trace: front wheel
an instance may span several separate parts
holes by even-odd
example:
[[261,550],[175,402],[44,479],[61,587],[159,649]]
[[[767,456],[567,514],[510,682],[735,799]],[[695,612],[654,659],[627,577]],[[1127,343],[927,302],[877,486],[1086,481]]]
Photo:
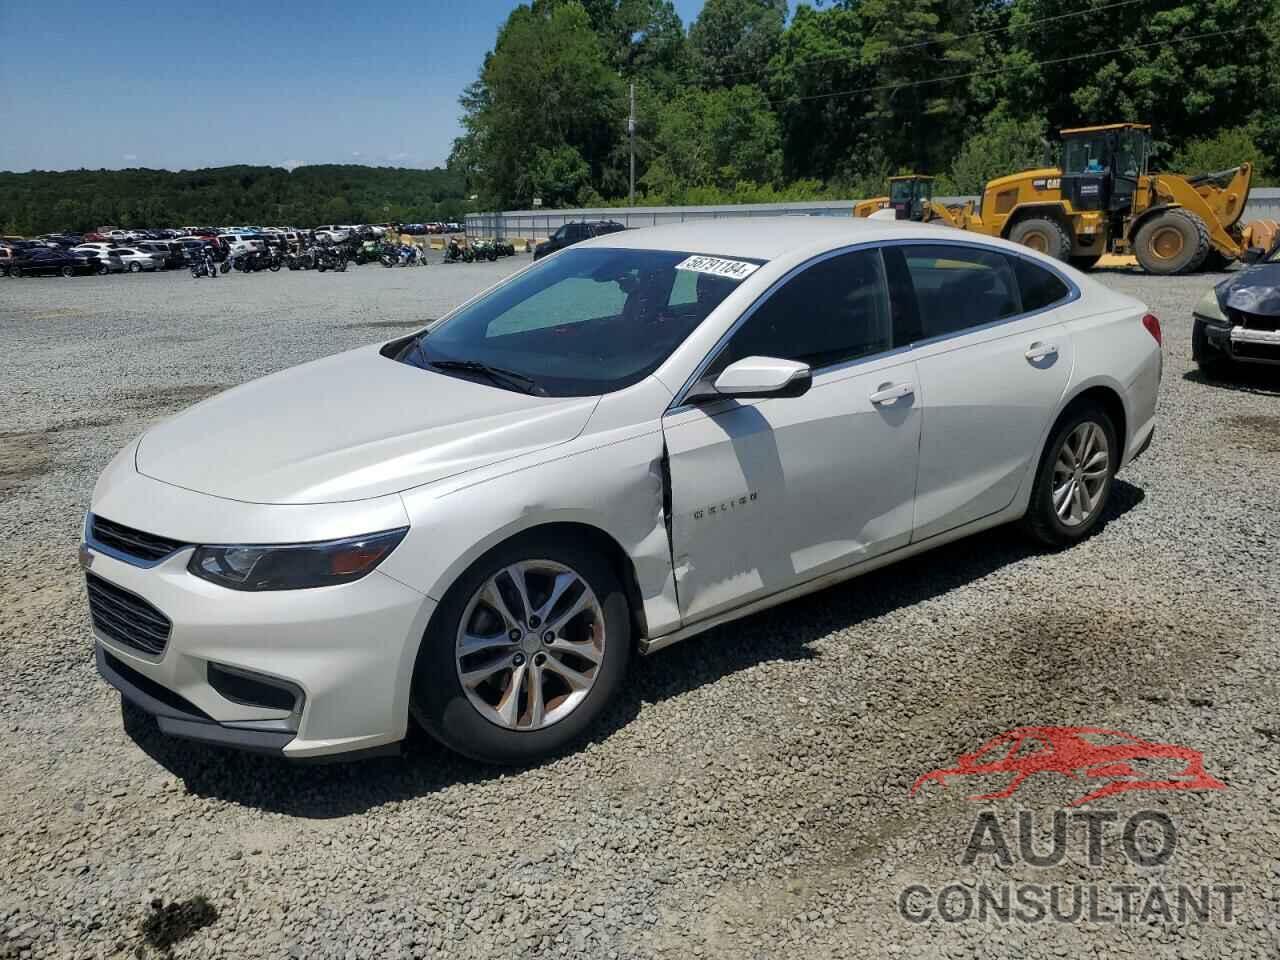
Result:
[[415,667],[411,700],[413,714],[430,733],[452,749],[479,761],[508,764],[527,764],[559,751],[584,734],[616,693],[625,675],[632,642],[627,598],[608,560],[587,545],[534,531],[501,544],[476,562],[449,590],[426,630]]
[[281,268],[281,263],[278,261],[272,261],[269,266],[270,272],[279,272]]
[[1199,216],[1183,208],[1173,208],[1158,213],[1141,225],[1134,238],[1133,248],[1136,259],[1146,272],[1156,275],[1169,275],[1192,272],[1199,268],[1211,251],[1208,228]]
[[130,263],[128,268],[131,273],[137,273],[141,272],[142,268],[140,264],[136,262],[132,262],[134,263]]
[[1083,403],[1066,412],[1055,427],[1043,452],[1023,525],[1031,535],[1045,544],[1056,547],[1068,546],[1084,538],[1098,523],[1105,509],[1121,453],[1115,425],[1102,407],[1094,403]]
[[109,274],[110,270],[106,265],[102,265],[97,268],[96,274],[100,276],[105,276]]
[[1232,358],[1221,350],[1211,344],[1208,338],[1203,321],[1197,319],[1193,324],[1192,345],[1192,355],[1201,374],[1206,378],[1212,380],[1227,380],[1232,372]]

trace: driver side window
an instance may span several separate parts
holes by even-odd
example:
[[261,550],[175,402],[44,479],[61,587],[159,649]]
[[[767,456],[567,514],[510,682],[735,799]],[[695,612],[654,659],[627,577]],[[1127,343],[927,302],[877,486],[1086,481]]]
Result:
[[728,342],[706,373],[711,378],[735,361],[752,355],[807,362],[814,370],[888,351],[892,345],[892,330],[884,268],[880,251],[873,249],[840,254],[817,263],[790,279],[754,312]]

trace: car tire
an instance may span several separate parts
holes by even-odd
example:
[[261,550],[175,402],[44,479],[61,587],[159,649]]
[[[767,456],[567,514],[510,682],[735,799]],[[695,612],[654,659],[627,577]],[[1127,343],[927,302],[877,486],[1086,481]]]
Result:
[[134,262],[129,264],[128,268],[131,273],[139,273],[142,269],[141,264]]
[[[423,637],[412,680],[411,711],[422,727],[447,747],[481,762],[514,765],[528,764],[557,753],[585,734],[619,689],[625,675],[632,647],[631,620],[626,595],[608,559],[582,542],[533,530],[499,545],[475,562],[445,594]],[[545,613],[564,618],[564,632],[556,632],[551,646],[545,646],[545,626],[530,610],[520,609],[524,602],[515,590],[516,576],[522,578],[532,609],[550,602],[550,589],[562,576],[573,580]],[[490,643],[468,654],[459,648],[463,635]],[[464,685],[463,672],[487,679]],[[496,592],[507,612],[486,600]],[[579,603],[585,604],[580,612],[564,616]],[[589,651],[595,662],[574,652]],[[512,695],[513,680],[520,684]],[[535,702],[543,703],[541,716]]]
[[1070,258],[1072,247],[1071,237],[1057,221],[1045,218],[1030,218],[1021,221],[1012,228],[1009,234],[1010,240],[1064,262]]
[[[1051,547],[1065,547],[1084,539],[1097,524],[1105,511],[1119,464],[1121,453],[1115,425],[1102,406],[1091,401],[1069,406],[1054,426],[1040,459],[1029,504],[1023,519],[1023,527],[1034,538]],[[1099,452],[1106,454],[1105,463],[1095,460]],[[1099,441],[1105,443],[1105,451],[1099,450]]]
[[1183,208],[1171,208],[1156,214],[1141,225],[1134,238],[1133,249],[1135,257],[1146,272],[1155,275],[1170,275],[1194,272],[1204,263],[1211,249],[1208,228],[1199,216]]
[[21,267],[15,266],[10,269],[10,275],[12,278],[19,279],[23,277],[24,273]]
[[110,270],[106,265],[101,265],[97,268],[96,272],[98,276],[105,276],[109,274]]
[[61,275],[65,278],[69,278],[73,277],[75,272],[73,267],[69,265],[64,265],[60,271]]

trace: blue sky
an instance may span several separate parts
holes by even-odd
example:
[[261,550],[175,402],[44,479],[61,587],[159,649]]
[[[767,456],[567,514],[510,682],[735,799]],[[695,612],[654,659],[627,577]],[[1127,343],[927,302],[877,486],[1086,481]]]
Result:
[[[0,170],[148,167],[178,169],[239,163],[280,165],[337,162],[430,166],[443,163],[458,132],[458,94],[475,76],[513,2],[492,0],[408,0],[366,7],[360,0],[215,0],[211,2],[126,4],[53,0],[0,0]],[[687,25],[701,7],[702,0],[674,0]]]

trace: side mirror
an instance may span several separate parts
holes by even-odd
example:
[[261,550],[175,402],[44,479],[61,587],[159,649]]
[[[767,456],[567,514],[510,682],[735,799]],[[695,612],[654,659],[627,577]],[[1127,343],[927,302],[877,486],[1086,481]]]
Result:
[[808,391],[812,384],[812,374],[809,365],[800,362],[766,357],[747,357],[733,363],[720,373],[714,383],[715,394],[721,397],[740,398],[799,397]]

